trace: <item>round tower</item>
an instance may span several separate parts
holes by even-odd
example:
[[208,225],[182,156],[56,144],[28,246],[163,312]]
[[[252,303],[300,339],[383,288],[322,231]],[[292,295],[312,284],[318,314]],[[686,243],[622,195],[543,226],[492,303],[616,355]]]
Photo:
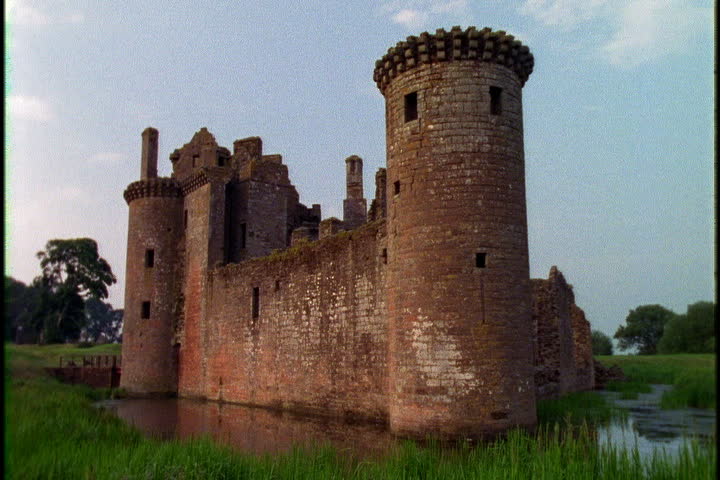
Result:
[[409,37],[392,48],[376,64],[374,78],[386,101],[388,243],[387,306],[389,321],[389,419],[392,432],[419,437],[430,431],[447,437],[476,436],[501,432],[513,426],[534,427],[536,421],[525,187],[521,91],[533,68],[533,58],[527,47],[502,31],[453,28],[450,32],[442,30]]
[[123,194],[129,206],[128,240],[124,315],[123,320],[122,363],[121,387],[134,394],[171,394],[177,392],[177,363],[172,342],[174,331],[174,312],[178,288],[176,276],[179,243],[183,226],[183,206],[180,187],[172,178],[157,178],[157,153],[158,131],[149,127],[142,133],[142,157],[141,180],[131,183]]

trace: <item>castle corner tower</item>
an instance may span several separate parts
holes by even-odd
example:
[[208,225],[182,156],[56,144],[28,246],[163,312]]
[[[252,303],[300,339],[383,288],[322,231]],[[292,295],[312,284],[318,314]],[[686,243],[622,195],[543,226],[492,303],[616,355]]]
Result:
[[430,431],[446,437],[475,436],[498,433],[514,426],[533,428],[536,421],[524,166],[522,88],[533,69],[533,57],[526,46],[502,31],[454,28],[450,31],[441,30],[410,37],[391,48],[376,64],[374,79],[386,100],[388,266],[387,275],[389,418],[391,431],[402,435],[421,436]]
[[179,185],[174,179],[157,177],[158,131],[148,127],[142,134],[141,180],[131,183],[123,193],[129,208],[128,238],[122,356],[123,362],[120,386],[132,394],[173,394],[177,392],[177,362],[173,344],[174,323],[178,286],[176,275],[178,248],[182,235],[183,202]]

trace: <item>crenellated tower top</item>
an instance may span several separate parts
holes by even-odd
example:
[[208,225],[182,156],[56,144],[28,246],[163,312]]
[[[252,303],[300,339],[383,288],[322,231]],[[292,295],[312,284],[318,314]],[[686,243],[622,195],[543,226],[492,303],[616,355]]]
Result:
[[449,32],[439,28],[433,35],[425,31],[418,36],[410,36],[404,41],[399,42],[386,53],[381,59],[376,61],[373,78],[382,93],[393,78],[405,71],[422,64],[465,60],[494,63],[504,65],[516,73],[523,86],[533,71],[534,59],[529,48],[504,31],[493,31],[488,27],[478,30],[472,26],[463,31],[460,26],[454,26]]

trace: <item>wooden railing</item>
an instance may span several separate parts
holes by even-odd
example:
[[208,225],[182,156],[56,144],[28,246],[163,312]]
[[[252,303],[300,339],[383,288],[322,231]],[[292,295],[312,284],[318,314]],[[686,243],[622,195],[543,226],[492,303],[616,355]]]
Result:
[[73,355],[71,356],[61,356],[59,360],[59,368],[66,368],[79,367],[86,368],[99,368],[106,367],[121,368],[121,356],[117,355]]

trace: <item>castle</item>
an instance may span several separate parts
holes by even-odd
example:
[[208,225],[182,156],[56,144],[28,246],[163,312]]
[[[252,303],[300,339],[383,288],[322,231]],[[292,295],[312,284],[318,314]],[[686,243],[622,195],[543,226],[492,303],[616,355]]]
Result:
[[127,269],[121,387],[134,394],[167,394],[386,423],[392,432],[405,436],[466,437],[497,433],[514,426],[535,427],[536,399],[594,387],[589,325],[561,273],[554,266],[547,281],[529,279],[521,90],[533,69],[534,59],[528,48],[503,31],[453,28],[409,37],[392,48],[375,64],[374,79],[386,102],[387,167],[376,172],[375,196],[368,208],[363,192],[362,159],[351,155],[346,161],[347,198],[343,201],[343,219],[322,219],[320,205],[302,205],[280,155],[263,155],[261,138],[253,137],[235,141],[232,152],[218,144],[204,127],[169,157],[174,170],[170,178],[157,177],[158,131],[150,127],[142,133],[141,180],[131,183],[123,194],[129,206]]

